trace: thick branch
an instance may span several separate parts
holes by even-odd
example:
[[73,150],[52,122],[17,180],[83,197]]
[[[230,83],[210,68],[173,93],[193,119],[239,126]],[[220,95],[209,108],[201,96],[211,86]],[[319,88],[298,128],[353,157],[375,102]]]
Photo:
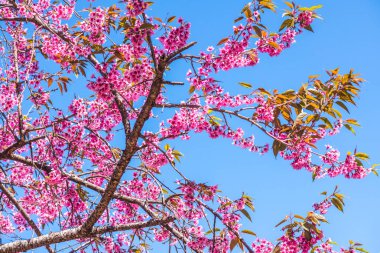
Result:
[[20,140],[3,150],[4,151],[0,153],[0,159],[4,159],[5,158],[16,151],[17,149],[21,148],[26,145],[37,141],[43,139],[47,137],[44,134],[43,136],[39,136],[32,139],[26,141],[24,140]]
[[136,150],[136,145],[142,129],[146,121],[149,119],[151,110],[157,98],[160,93],[161,87],[163,81],[162,77],[166,67],[166,63],[164,59],[161,59],[158,65],[156,76],[152,83],[150,91],[138,117],[135,123],[132,131],[127,141],[127,145],[123,152],[121,157],[114,171],[102,197],[96,208],[94,210],[90,215],[87,220],[82,226],[83,230],[90,230],[92,226],[96,223],[107,207],[112,198],[112,197],[115,192],[123,174],[131,159]]
[[173,61],[174,57],[178,55],[188,49],[196,44],[196,42],[191,42],[189,43],[183,47],[172,53],[167,56],[168,62],[169,63],[171,63]]
[[88,231],[84,231],[79,228],[69,229],[58,232],[52,233],[27,240],[21,240],[5,244],[0,247],[0,253],[13,253],[23,251],[25,251],[36,248],[46,245],[68,241],[81,238],[87,238],[95,236],[101,234],[112,232],[122,231],[134,229],[140,229],[160,225],[166,224],[175,220],[173,217],[167,217],[169,218],[158,220],[153,219],[145,222],[137,222],[123,225],[115,226],[109,226],[95,227]]

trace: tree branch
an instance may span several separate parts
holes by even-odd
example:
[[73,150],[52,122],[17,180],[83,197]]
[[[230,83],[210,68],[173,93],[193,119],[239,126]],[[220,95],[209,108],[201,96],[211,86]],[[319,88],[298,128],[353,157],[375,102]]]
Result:
[[136,150],[136,145],[142,129],[146,121],[149,119],[151,110],[157,98],[160,93],[163,79],[163,74],[166,67],[166,63],[165,59],[160,59],[158,66],[157,72],[152,84],[150,91],[137,119],[135,123],[132,131],[127,140],[127,145],[123,152],[121,157],[114,171],[102,197],[98,204],[94,210],[83,225],[82,228],[84,231],[89,230],[97,221],[103,213],[107,207],[112,198],[112,197],[115,192],[123,174],[131,159]]
[[[112,195],[112,198],[139,205],[148,215],[154,219],[158,219],[158,215],[148,208],[145,204],[149,204],[149,201],[147,201],[132,197],[123,195],[116,192]],[[101,187],[84,180],[76,175],[65,173],[62,175],[67,176],[70,181],[77,183],[90,189],[102,194],[105,192],[105,189]],[[9,159],[23,163],[27,165],[39,168],[48,173],[52,170],[49,166],[36,163],[21,156],[12,154]],[[169,224],[164,224],[163,227],[173,234],[176,238],[185,243],[188,243],[189,241],[182,233],[175,228],[170,226]],[[201,253],[201,251],[193,250],[198,253]]]
[[95,227],[88,231],[84,231],[80,228],[69,229],[44,235],[34,238],[27,240],[20,240],[5,244],[0,246],[0,253],[14,253],[28,250],[37,248],[46,245],[68,241],[81,238],[87,238],[95,236],[101,234],[112,232],[122,231],[134,229],[139,229],[161,225],[169,223],[175,220],[172,216],[164,219],[158,220],[152,219],[148,221],[144,222],[136,222],[128,224],[115,226],[105,226]]
[[[0,189],[7,197],[12,203],[19,211],[30,226],[35,232],[37,235],[38,236],[42,236],[42,233],[34,222],[29,216],[29,215],[19,203],[15,197],[8,191],[2,183],[0,183]],[[49,253],[53,253],[55,251],[48,245],[45,246]]]

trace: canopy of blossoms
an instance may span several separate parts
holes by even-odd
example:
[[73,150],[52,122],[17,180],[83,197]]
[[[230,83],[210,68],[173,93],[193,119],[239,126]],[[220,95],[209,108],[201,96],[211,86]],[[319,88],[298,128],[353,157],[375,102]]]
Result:
[[[223,196],[217,186],[196,182],[186,177],[176,165],[183,155],[169,144],[175,139],[186,140],[196,133],[205,133],[211,138],[227,138],[236,146],[261,154],[272,150],[274,154],[288,161],[295,170],[309,170],[313,179],[341,176],[360,180],[376,170],[363,166],[368,154],[357,151],[343,155],[332,146],[317,150],[320,141],[338,133],[343,126],[352,131],[357,122],[344,116],[348,111],[347,106],[355,103],[362,79],[352,71],[342,74],[336,69],[329,71],[324,79],[311,75],[299,90],[269,91],[263,88],[253,89],[249,83],[239,83],[248,89],[246,94],[236,94],[214,78],[218,73],[237,68],[255,67],[262,55],[277,56],[290,47],[305,30],[312,30],[311,25],[318,16],[315,11],[322,6],[302,7],[288,1],[282,25],[277,32],[272,32],[262,23],[266,12],[275,10],[272,0],[252,0],[244,6],[229,36],[221,39],[219,43],[195,54],[187,52],[197,43],[190,40],[191,24],[185,20],[174,16],[165,20],[149,15],[154,3],[141,0],[126,0],[116,3],[106,1],[100,6],[87,2],[84,9],[79,8],[75,0],[0,0],[1,39],[0,110],[0,234],[2,241],[0,252],[17,252],[45,249],[49,252],[150,252],[150,246],[159,243],[168,244],[169,249],[186,252],[228,252],[236,247],[241,252],[269,253],[274,252],[354,252],[363,250],[359,244],[352,242],[348,249],[333,248],[332,241],[323,235],[320,225],[327,222],[324,216],[332,205],[343,211],[344,196],[336,190],[328,194],[305,215],[288,216],[279,224],[284,234],[275,242],[270,242],[243,228],[241,219],[255,209],[252,198],[244,194],[238,199],[233,200]],[[166,74],[177,61],[190,69],[182,80],[167,80]],[[166,90],[188,86],[188,96],[171,97]],[[167,180],[167,173],[175,173],[178,180],[174,182]],[[263,132],[268,138],[261,140],[254,139],[257,132]],[[250,127],[232,127],[231,121]],[[148,128],[146,123],[156,124],[156,128]]]

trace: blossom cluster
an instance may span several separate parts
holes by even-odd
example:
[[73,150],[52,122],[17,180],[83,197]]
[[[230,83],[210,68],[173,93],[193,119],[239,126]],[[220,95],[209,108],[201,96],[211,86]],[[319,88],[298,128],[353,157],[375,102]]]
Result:
[[190,23],[186,23],[182,18],[179,18],[178,21],[180,25],[179,27],[175,27],[170,30],[167,35],[159,37],[159,41],[163,44],[164,47],[167,52],[173,52],[180,48],[182,48],[186,43],[189,38],[190,34]]
[[148,3],[143,0],[126,0],[126,5],[129,17],[130,16],[137,16],[143,13],[148,6]]
[[82,21],[81,28],[82,30],[90,33],[89,38],[88,38],[91,43],[98,45],[105,43],[106,37],[104,31],[106,31],[107,27],[107,18],[106,11],[99,7],[94,10],[94,11],[90,12],[88,19],[86,19],[83,23]]

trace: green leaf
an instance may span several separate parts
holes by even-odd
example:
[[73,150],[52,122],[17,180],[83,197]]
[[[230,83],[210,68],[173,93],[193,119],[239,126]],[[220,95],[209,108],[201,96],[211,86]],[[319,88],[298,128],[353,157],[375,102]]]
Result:
[[289,8],[293,9],[294,8],[293,4],[289,2],[285,2],[285,3]]
[[340,101],[337,101],[336,104],[340,106],[342,108],[347,112],[350,113],[348,109],[344,103]]
[[304,112],[302,112],[298,114],[294,122],[293,127],[295,127],[297,125],[302,123],[302,119],[306,117],[308,114]]
[[315,79],[319,77],[319,75],[311,75],[307,78],[311,79]]
[[141,25],[140,28],[141,29],[153,29],[154,27],[155,26],[149,23],[145,23]]
[[227,42],[229,39],[228,37],[222,39],[218,42],[217,46],[218,44],[218,46],[223,44]]
[[344,195],[339,193],[334,193],[334,196],[338,198],[342,203],[344,206]]
[[279,246],[278,245],[273,249],[272,253],[281,253],[281,250]]
[[183,155],[182,153],[177,150],[173,150],[172,153],[177,161],[180,162],[180,157],[184,156]]
[[334,108],[332,108],[332,111],[340,118],[342,118],[342,114],[337,110]]
[[244,82],[239,82],[239,86],[240,85],[246,88],[252,88],[252,85],[248,83]]
[[361,252],[368,253],[370,252],[368,251],[363,248],[358,248],[356,247],[355,249]]
[[176,17],[177,16],[172,16],[168,18],[167,22],[169,23],[174,21]]
[[253,26],[253,28],[256,34],[260,37],[262,37],[262,30],[257,26]]
[[356,157],[363,160],[368,160],[369,159],[369,155],[365,153],[360,152],[356,152],[358,153],[355,153],[355,157]]
[[122,151],[118,148],[112,148],[111,151],[116,159],[120,159]]
[[319,9],[323,7],[324,6],[320,4],[320,5],[313,6],[309,7],[309,10],[313,11],[317,9]]
[[275,6],[272,2],[271,0],[263,0],[258,3],[265,8],[269,9],[274,12],[275,12]]
[[309,25],[303,28],[311,32],[314,32],[311,26]]
[[279,29],[279,31],[282,31],[284,28],[293,26],[294,23],[292,19],[286,19],[281,25]]
[[316,178],[317,174],[315,170],[312,172],[312,181],[314,182]]
[[210,117],[210,121],[209,121],[212,125],[216,126],[220,126],[221,125],[220,123],[221,119],[215,116],[211,115]]
[[81,66],[77,67],[79,68],[79,70],[84,77],[86,77],[86,73],[83,67]]
[[239,240],[238,237],[236,237],[232,239],[230,243],[230,251],[232,251],[236,246]]
[[241,212],[248,220],[252,222],[252,220],[250,214],[244,209],[240,210]]
[[252,11],[248,8],[248,10],[247,8],[244,12],[245,17],[246,15],[246,18],[251,18],[253,15]]
[[274,140],[273,144],[272,145],[273,152],[275,157],[277,157],[279,151],[281,151],[285,150],[287,146],[283,143],[277,140]]
[[205,235],[206,235],[220,231],[220,229],[219,228],[215,228],[215,230],[210,230],[206,232],[205,231]]
[[253,232],[253,231],[245,229],[245,230],[240,231],[243,233],[249,234],[255,236],[257,236],[256,233]]
[[331,201],[334,206],[339,210],[342,212],[343,212],[343,206],[342,202],[338,199],[336,198],[332,198]]
[[62,86],[60,82],[57,82],[57,84],[59,88],[61,94],[63,94],[63,90]]
[[355,163],[356,162],[358,166],[360,166],[364,167],[364,166],[361,160],[357,159],[355,159]]
[[295,213],[294,217],[300,219],[305,220],[305,218],[300,215],[296,214]]
[[61,82],[66,82],[71,81],[71,79],[67,77],[63,76],[58,78],[60,79],[59,80],[63,81]]
[[287,216],[277,224],[276,223],[275,227],[281,226],[280,225],[287,221],[289,217]]
[[275,42],[271,41],[269,41],[268,44],[274,48],[279,49],[280,49],[280,45]]
[[81,200],[85,202],[86,201],[88,200],[88,192],[82,189],[80,185],[77,185],[77,186],[76,190],[78,195],[81,199]]
[[344,124],[345,127],[355,135],[356,135],[356,133],[354,129],[352,128],[353,127],[347,124]]
[[243,14],[246,10],[250,8],[251,3],[247,3],[243,8],[241,11],[241,14]]
[[346,122],[346,123],[357,126],[361,126],[360,125],[357,121],[358,120],[352,119],[348,119],[344,121]]
[[52,77],[51,79],[50,77],[47,82],[48,83],[48,87],[50,87],[52,85],[53,81]]
[[161,23],[163,22],[161,18],[157,17],[154,17],[154,19]]
[[246,202],[246,206],[248,207],[253,211],[255,211],[254,207],[252,203],[253,202]]
[[244,17],[241,16],[239,17],[233,21],[235,22],[233,23],[236,23],[243,19]]
[[315,213],[312,215],[318,220],[323,222],[327,222],[326,218],[322,215]]
[[190,86],[189,91],[190,95],[191,94],[195,91],[195,86]]

